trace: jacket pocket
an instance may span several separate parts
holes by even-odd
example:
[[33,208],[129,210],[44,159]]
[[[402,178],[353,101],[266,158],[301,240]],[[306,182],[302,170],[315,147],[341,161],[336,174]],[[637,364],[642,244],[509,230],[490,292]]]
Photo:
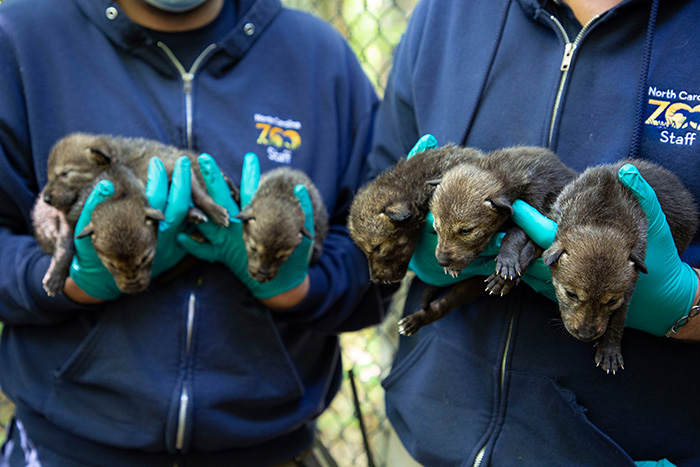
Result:
[[511,371],[507,388],[505,413],[502,423],[488,444],[493,447],[489,465],[508,465],[517,459],[520,465],[589,465],[599,467],[634,467],[634,462],[622,448],[590,421],[586,415],[586,409],[579,405],[573,392],[559,385],[552,378]]
[[460,340],[447,340],[437,333],[431,332],[423,336],[409,351],[399,355],[396,366],[384,381],[387,414],[398,435],[413,457],[425,465],[455,466],[472,465],[479,451],[484,448],[483,465],[501,466],[516,464],[526,466],[555,465],[592,465],[604,467],[634,466],[629,456],[611,439],[588,420],[585,408],[578,405],[574,394],[551,379],[530,374],[508,371],[505,378],[501,379],[501,364],[492,358],[475,353]]
[[101,336],[106,328],[105,322],[108,318],[103,314],[87,333],[83,339],[78,345],[65,362],[53,372],[54,379],[70,379],[75,373],[79,373],[84,365],[91,360],[91,355],[96,345],[98,345]]
[[184,319],[181,306],[162,306],[157,303],[168,301],[163,297],[138,294],[123,297],[104,306],[100,318],[65,361],[52,372],[52,386],[44,409],[46,418],[62,429],[92,441],[138,449],[164,449],[164,422],[181,363],[180,354],[181,324]]

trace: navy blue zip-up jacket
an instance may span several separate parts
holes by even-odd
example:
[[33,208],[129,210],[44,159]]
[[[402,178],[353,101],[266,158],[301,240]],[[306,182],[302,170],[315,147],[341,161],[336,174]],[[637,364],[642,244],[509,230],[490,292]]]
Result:
[[[631,156],[650,159],[674,171],[700,200],[700,125],[700,27],[700,1],[625,0],[581,29],[569,10],[548,0],[424,0],[419,3],[397,50],[385,97],[378,114],[371,163],[374,174],[405,156],[421,135],[431,132],[441,144],[452,142],[488,150],[518,144],[549,146],[574,170]],[[595,366],[593,345],[575,340],[563,328],[556,305],[522,284],[505,297],[483,297],[423,329],[414,336],[402,339],[393,369],[384,382],[388,416],[409,452],[425,466],[470,465],[513,466],[628,466],[635,460],[667,459],[679,466],[700,466],[700,403],[695,399],[700,382],[700,344],[681,343],[627,328],[622,339],[625,370],[610,376]],[[418,310],[424,284],[415,279],[406,302],[405,314]],[[694,267],[700,263],[700,243],[697,238],[682,258]],[[576,44],[568,66],[564,57],[567,43]]]
[[[377,102],[375,92],[348,45],[332,27],[306,13],[282,8],[279,0],[240,0],[230,33],[198,58],[191,69],[185,70],[142,28],[131,22],[112,0],[9,0],[0,5],[0,271],[0,319],[4,324],[0,348],[0,384],[17,406],[17,413],[33,441],[93,462],[97,458],[119,465],[160,462],[179,452],[224,465],[268,465],[292,457],[310,445],[313,419],[323,411],[337,391],[342,374],[336,333],[378,323],[382,317],[383,303],[377,288],[369,286],[366,260],[348,237],[344,216],[354,191],[362,181]],[[331,227],[321,260],[309,270],[311,289],[307,298],[294,308],[274,313],[262,306],[223,265],[200,262],[168,281],[155,279],[145,293],[124,296],[98,307],[79,306],[63,295],[50,299],[40,285],[49,262],[31,236],[30,209],[39,190],[47,181],[47,154],[57,139],[76,131],[150,138],[211,154],[232,180],[239,180],[244,153],[257,152],[263,172],[284,164],[306,171],[315,182],[330,210]]]

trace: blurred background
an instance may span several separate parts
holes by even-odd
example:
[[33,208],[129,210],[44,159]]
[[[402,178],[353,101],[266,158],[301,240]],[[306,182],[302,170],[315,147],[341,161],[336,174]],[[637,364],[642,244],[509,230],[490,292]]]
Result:
[[[397,326],[405,284],[395,299],[387,318],[382,325],[358,332],[341,335],[345,376],[341,391],[328,409],[318,420],[319,440],[332,457],[328,464],[343,467],[365,467],[393,465],[403,467],[409,465],[410,459],[405,459],[392,436],[392,431],[384,412],[384,395],[380,382],[388,374],[398,342]],[[382,96],[392,61],[392,53],[404,30],[411,12],[418,0],[281,0],[285,6],[309,12],[322,18],[338,30],[348,41],[380,96]],[[4,438],[4,428],[13,414],[13,405],[0,394],[0,444]],[[353,376],[351,385],[350,370]]]
[[[407,277],[401,290],[397,293],[387,318],[381,325],[358,332],[340,335],[345,376],[341,391],[336,397],[329,409],[322,414],[318,421],[319,438],[339,467],[362,466],[390,466],[407,467],[413,464],[399,446],[384,412],[384,392],[380,384],[382,379],[388,375],[398,343],[397,323],[400,318],[405,289],[411,277]],[[281,0],[285,6],[310,12],[324,19],[336,28],[348,41],[378,93],[382,97],[392,63],[393,51],[405,29],[409,16],[418,0]],[[348,373],[352,369],[359,407],[357,411],[353,398],[353,388]],[[362,418],[366,440],[361,430],[359,416]]]

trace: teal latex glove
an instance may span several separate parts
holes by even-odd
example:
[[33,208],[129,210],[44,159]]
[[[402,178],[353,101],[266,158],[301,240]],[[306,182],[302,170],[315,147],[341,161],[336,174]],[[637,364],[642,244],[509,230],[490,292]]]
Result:
[[191,178],[190,161],[185,155],[176,160],[169,187],[167,173],[161,160],[156,157],[150,159],[148,169],[148,181],[146,191],[146,195],[151,206],[163,212],[165,220],[159,222],[156,254],[152,267],[152,276],[156,276],[177,264],[188,253],[176,242],[176,235],[185,229],[185,221],[191,201]]
[[[516,224],[520,226],[535,243],[539,246],[546,249],[553,243],[557,230],[557,223],[539,213],[535,208],[520,199],[516,199],[512,204],[513,210],[511,217]],[[553,301],[557,301],[556,294],[552,282],[550,268],[546,266],[541,258],[537,258],[527,269],[522,278],[522,280],[537,292],[542,294]]]
[[425,134],[419,139],[407,155],[407,159],[411,158],[416,154],[424,151],[430,149],[434,149],[438,147],[438,144],[436,139],[433,135],[429,134]]
[[[664,336],[677,321],[688,313],[692,304],[697,286],[697,277],[690,266],[682,261],[678,255],[668,224],[659,204],[655,192],[639,173],[635,166],[627,164],[621,168],[618,175],[620,180],[638,199],[649,220],[647,247],[645,262],[649,273],[640,275],[627,312],[626,326],[645,331],[658,336]],[[514,211],[513,220],[543,248],[549,247],[556,233],[556,223],[546,218],[525,202],[513,203]]]
[[661,459],[663,460],[655,461],[635,461],[636,466],[639,467],[677,467],[672,463],[666,459]]
[[[241,211],[231,196],[229,187],[214,160],[207,154],[202,154],[199,158],[199,164],[209,195],[219,204],[229,211],[230,223],[226,228],[209,221],[197,226],[209,243],[200,243],[184,234],[178,234],[177,240],[183,248],[198,258],[213,262],[223,262],[233,273],[251,292],[257,299],[267,299],[293,289],[302,283],[308,274],[313,239],[303,236],[301,242],[289,258],[284,262],[275,278],[269,282],[259,283],[248,274],[247,255],[242,237],[242,221],[233,217]],[[259,162],[255,154],[249,153],[245,155],[240,187],[242,208],[249,203],[258,187],[260,176]],[[313,237],[314,231],[313,209],[306,187],[298,184],[293,192],[299,201],[305,216],[305,225]]]
[[512,205],[513,209],[512,220],[523,229],[532,240],[539,246],[545,249],[549,248],[554,241],[557,231],[557,226],[556,222],[543,215],[533,207],[522,200],[516,199]]
[[630,189],[646,213],[649,224],[645,263],[649,273],[640,275],[627,312],[626,326],[642,330],[658,336],[664,336],[678,320],[689,312],[695,296],[698,280],[691,266],[683,262],[678,255],[669,226],[653,189],[643,178],[634,165],[627,164],[620,169],[618,176],[621,182]]
[[[74,238],[75,251],[70,270],[70,276],[79,288],[92,297],[104,300],[111,300],[117,298],[121,293],[112,276],[104,266],[93,248],[91,236],[80,238]],[[75,234],[79,234],[91,220],[93,209],[101,202],[111,197],[115,191],[111,181],[103,180],[97,184],[88,197],[75,227]]]

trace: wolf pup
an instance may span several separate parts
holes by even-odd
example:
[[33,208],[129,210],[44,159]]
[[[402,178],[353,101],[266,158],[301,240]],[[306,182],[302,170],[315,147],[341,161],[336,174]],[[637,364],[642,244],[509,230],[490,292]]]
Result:
[[[576,173],[564,165],[554,152],[542,147],[528,146],[516,146],[494,151],[481,158],[457,166],[446,173],[442,179],[431,182],[438,185],[430,202],[430,209],[434,216],[434,226],[438,236],[436,255],[439,264],[450,274],[455,276],[481,254],[494,234],[504,225],[513,211],[512,204],[515,199],[520,199],[545,212],[565,185],[575,178]],[[496,260],[496,272],[487,279],[487,290],[491,293],[506,294],[517,284],[522,273],[542,251],[529,238],[522,229],[513,225],[508,227]]]
[[[399,161],[361,189],[355,197],[351,206],[348,222],[351,237],[368,259],[371,281],[378,283],[391,283],[401,281],[407,272],[410,260],[416,248],[423,224],[429,211],[429,202],[434,190],[427,182],[440,177],[451,168],[465,162],[483,157],[483,153],[476,149],[460,147],[449,144],[442,147],[421,152],[409,159]],[[445,287],[427,286],[422,298],[421,309],[399,322],[399,334],[410,336],[423,326],[435,320],[432,316],[445,314],[447,308],[451,309],[459,303],[465,303],[475,298],[483,291],[483,280],[468,279],[449,287],[442,298],[436,298],[445,291]]]
[[435,189],[426,182],[440,177],[449,169],[465,161],[481,157],[482,153],[475,149],[447,145],[442,147],[421,152],[409,159],[401,160],[360,189],[351,204],[348,223],[351,238],[363,252],[368,259],[371,281],[378,283],[391,283],[401,281],[406,274],[411,257],[416,248],[423,224],[429,211],[429,201]]
[[[90,236],[95,251],[103,264],[113,277],[118,288],[125,293],[136,293],[144,290],[150,282],[151,268],[155,256],[157,244],[158,221],[164,220],[162,212],[151,207],[145,195],[145,185],[127,168],[118,168],[103,173],[105,179],[111,180],[115,188],[114,195],[95,207],[90,222],[75,238]],[[79,204],[83,205],[86,200],[81,197]]]
[[655,191],[670,228],[679,254],[685,250],[694,235],[698,221],[697,207],[691,194],[673,173],[651,162],[635,159],[589,168],[563,190],[551,208],[549,217],[559,223],[554,243],[542,255],[545,262],[550,268],[563,322],[568,332],[583,342],[596,341],[595,363],[608,373],[623,369],[624,362],[621,352],[621,341],[627,308],[640,272],[646,273],[645,260],[648,221],[646,215],[632,193],[618,181],[618,171],[626,163],[634,164],[644,178]]
[[130,168],[133,172],[145,185],[147,181],[148,165],[151,157],[158,156],[162,161],[170,178],[175,162],[180,156],[185,155],[190,159],[192,171],[192,196],[194,204],[204,212],[206,216],[195,210],[191,210],[191,216],[205,222],[208,215],[215,222],[223,226],[229,225],[228,214],[224,208],[215,203],[207,193],[197,160],[198,154],[191,151],[181,149],[152,140],[141,138],[131,138],[101,134],[97,135],[82,133],[73,133],[56,142],[49,155],[48,166],[48,181],[42,193],[45,202],[67,214],[74,205],[86,184],[92,183],[96,177],[115,163],[122,164]]
[[161,211],[151,208],[145,195],[145,186],[137,176],[127,167],[116,164],[87,183],[68,212],[64,212],[46,203],[43,196],[38,197],[32,212],[34,235],[41,248],[47,253],[52,254],[52,260],[43,280],[43,287],[51,297],[60,292],[69,273],[71,261],[75,252],[73,240],[75,225],[89,193],[100,180],[106,179],[111,181],[115,190],[112,196],[94,208],[91,221],[76,237],[80,238],[90,235],[96,252],[104,265],[113,276],[118,287],[125,293],[135,293],[145,289],[150,279],[150,270],[155,253],[158,221],[164,218]]
[[248,257],[248,271],[251,277],[259,282],[271,281],[277,274],[281,266],[289,257],[302,240],[302,236],[312,237],[310,232],[304,227],[304,213],[293,191],[295,186],[299,184],[306,186],[313,206],[314,228],[313,245],[311,263],[315,263],[322,255],[322,245],[328,233],[328,213],[318,190],[311,180],[304,172],[286,167],[282,167],[265,173],[261,177],[258,189],[250,202],[236,217],[243,221],[243,237]]
[[[101,257],[107,266],[109,251],[117,254],[137,228],[151,229],[156,221],[162,218],[162,213],[149,207],[144,194],[148,163],[152,156],[160,157],[170,178],[176,159],[184,154],[192,160],[192,179],[193,201],[203,209],[191,208],[188,219],[197,222],[206,220],[208,215],[222,225],[228,224],[228,214],[225,209],[215,203],[206,192],[196,160],[196,154],[154,141],[140,138],[128,138],[80,133],[74,133],[59,140],[51,150],[48,163],[48,182],[38,197],[32,212],[34,235],[41,248],[47,253],[52,254],[52,261],[43,280],[44,289],[52,296],[60,292],[69,273],[70,263],[74,254],[73,235],[75,226],[88,194],[100,179],[109,179],[115,186],[115,194],[109,201],[110,210],[100,206],[93,215],[94,232],[100,232],[113,221],[112,234],[93,235],[93,243],[115,242],[114,248],[103,247]],[[132,247],[142,249],[142,255],[151,250],[134,237]],[[125,286],[129,294],[138,291],[135,286]],[[150,272],[150,261],[141,265]],[[112,202],[122,198],[130,200],[117,204]],[[118,223],[124,228],[119,231],[114,228]],[[117,271],[113,266],[109,272]],[[113,220],[108,220],[111,215],[115,216]]]
[[[545,148],[524,146],[519,146],[494,151],[482,157],[471,159],[448,170],[441,179],[427,181],[437,187],[428,205],[434,217],[434,227],[438,235],[436,255],[439,264],[445,268],[445,272],[455,277],[482,253],[493,235],[504,225],[512,211],[512,203],[517,197],[535,206],[549,206],[566,183],[574,178],[575,173],[564,165],[555,154]],[[490,293],[507,294],[519,280],[519,276],[542,251],[518,226],[509,227],[501,244],[496,262],[496,272],[487,278],[486,290]],[[440,319],[456,307],[476,298],[483,289],[483,281],[479,278],[471,278],[457,284],[441,299],[399,321],[399,333],[409,336],[422,327]],[[424,303],[430,300],[424,296]]]

